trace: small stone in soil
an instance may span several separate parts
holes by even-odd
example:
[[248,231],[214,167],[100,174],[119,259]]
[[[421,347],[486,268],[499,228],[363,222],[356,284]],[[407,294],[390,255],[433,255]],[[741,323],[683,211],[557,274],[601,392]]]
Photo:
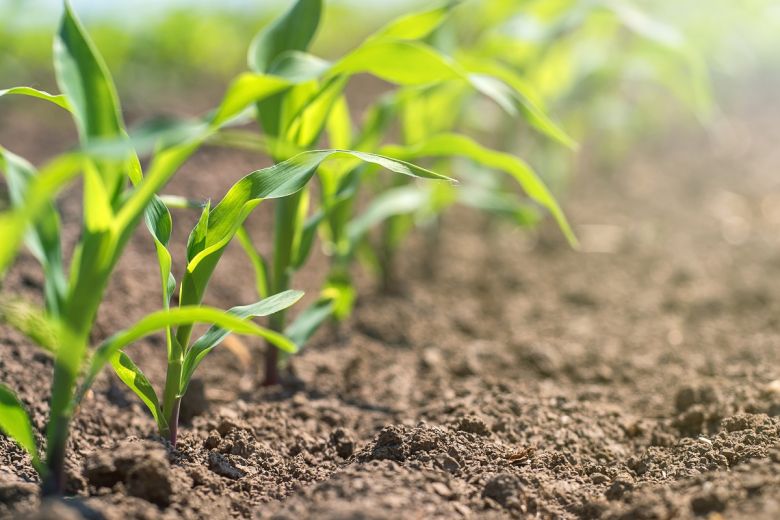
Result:
[[403,441],[402,432],[400,428],[396,426],[389,426],[382,429],[376,439],[371,455],[375,459],[404,460],[403,445]]
[[211,430],[208,435],[204,442],[204,447],[207,449],[214,449],[218,447],[221,442],[221,436],[217,430]]
[[450,473],[455,473],[460,470],[460,466],[457,461],[453,458],[447,455],[442,455],[436,458],[436,464],[437,467],[446,471]]
[[444,498],[448,498],[452,495],[452,491],[450,489],[446,484],[439,482],[435,482],[431,484],[431,489],[437,494]]
[[486,483],[483,489],[482,496],[493,500],[505,507],[510,507],[515,505],[519,505],[519,497],[522,486],[519,479],[514,475],[507,473],[500,473],[490,478]]
[[629,474],[625,473],[617,476],[613,481],[611,485],[604,495],[610,500],[618,500],[626,493],[634,489],[634,479]]
[[208,457],[209,465],[209,469],[218,475],[235,480],[239,479],[245,476],[245,472],[237,468],[223,455],[217,452],[211,451]]
[[337,428],[332,433],[330,439],[335,448],[338,455],[345,459],[351,456],[354,451],[355,446],[355,442],[352,436],[343,428]]

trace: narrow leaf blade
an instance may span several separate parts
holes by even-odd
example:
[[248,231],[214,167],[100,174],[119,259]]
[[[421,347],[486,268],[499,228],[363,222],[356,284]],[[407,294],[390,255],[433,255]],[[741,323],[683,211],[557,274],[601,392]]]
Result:
[[160,431],[167,429],[167,423],[162,412],[157,395],[151,383],[141,370],[125,352],[116,352],[111,358],[110,362],[116,374],[141,400],[151,412]]
[[29,416],[24,407],[13,391],[3,384],[0,384],[0,429],[7,435],[14,440],[31,455],[33,464],[40,473],[41,468],[39,456],[31,422]]

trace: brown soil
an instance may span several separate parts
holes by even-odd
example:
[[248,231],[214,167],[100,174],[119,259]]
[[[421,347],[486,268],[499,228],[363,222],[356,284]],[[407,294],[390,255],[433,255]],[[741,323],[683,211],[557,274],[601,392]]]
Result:
[[[137,400],[112,375],[104,374],[75,419],[68,455],[70,500],[41,504],[28,458],[12,442],[0,437],[0,517],[77,518],[499,518],[535,515],[544,518],[780,518],[780,295],[780,124],[780,107],[754,103],[733,103],[726,117],[709,136],[700,131],[668,132],[611,175],[586,167],[576,177],[567,206],[583,240],[585,253],[568,250],[551,228],[531,235],[460,210],[446,216],[434,277],[429,275],[421,236],[411,241],[400,267],[403,283],[398,295],[379,294],[368,276],[360,275],[361,294],[354,317],[340,327],[323,330],[292,366],[298,382],[293,389],[259,388],[260,348],[251,340],[238,340],[255,358],[248,367],[229,349],[218,350],[203,366],[189,399],[179,449],[171,453],[155,438],[153,422]],[[159,304],[152,245],[140,231],[118,271],[100,316],[96,340],[126,326]],[[12,330],[0,330],[0,379],[19,392],[40,431],[44,426],[51,361]],[[233,178],[265,164],[255,158],[208,150],[189,163],[169,191],[191,196],[217,198]],[[250,273],[239,251],[233,249],[211,286],[209,302],[227,307],[254,300]],[[57,150],[73,135],[23,125],[27,117],[0,119],[0,142],[31,157],[42,141]],[[132,355],[156,383],[162,379],[163,344],[158,338],[131,347]],[[6,290],[33,295],[40,289],[41,277],[30,259],[23,259],[6,283]],[[179,259],[194,216],[178,213],[174,251]],[[268,206],[251,218],[252,231],[260,243],[268,239]],[[325,263],[318,258],[312,271],[297,278],[297,287],[313,289]],[[79,215],[76,190],[61,202],[67,221]]]

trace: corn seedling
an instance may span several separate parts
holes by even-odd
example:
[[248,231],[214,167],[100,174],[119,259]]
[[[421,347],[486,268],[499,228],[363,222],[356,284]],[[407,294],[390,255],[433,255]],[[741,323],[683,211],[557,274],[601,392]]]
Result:
[[[519,94],[521,118],[505,116],[502,124],[461,85],[434,85],[427,89],[402,89],[391,102],[401,122],[403,145],[383,146],[378,152],[406,160],[435,159],[437,168],[447,171],[463,164],[456,172],[463,184],[457,191],[445,186],[431,186],[427,197],[404,186],[396,187],[375,198],[379,208],[371,214],[391,213],[391,199],[397,196],[399,212],[386,219],[378,248],[362,248],[363,257],[380,272],[385,289],[397,284],[392,270],[395,251],[416,221],[433,231],[427,242],[435,242],[438,218],[446,207],[458,203],[507,217],[524,226],[536,224],[540,217],[533,204],[544,206],[556,219],[572,245],[577,245],[552,197],[528,164],[512,154],[494,150],[455,132],[460,127],[491,137],[500,150],[516,150],[523,129],[522,122],[551,138],[534,144],[538,150],[525,144],[523,154],[543,165],[548,179],[565,164],[572,141],[550,121],[545,105],[552,103],[574,129],[584,116],[591,130],[595,122],[608,119],[598,113],[582,115],[582,108],[594,105],[582,101],[593,92],[608,100],[620,99],[618,79],[630,73],[633,62],[647,61],[656,73],[645,79],[644,84],[664,84],[699,113],[705,113],[709,104],[706,75],[701,61],[676,30],[656,21],[626,3],[618,1],[511,2],[474,3],[460,8],[430,36],[432,43],[472,71],[499,79]],[[486,174],[485,170],[503,170],[519,181],[533,205],[515,195],[512,185]],[[457,164],[442,163],[452,157],[463,157],[469,162]],[[602,78],[595,89],[588,90],[589,78]],[[615,42],[627,39],[629,43],[614,51]],[[601,52],[584,51],[595,45]],[[496,140],[496,126],[503,128]]]
[[[401,17],[382,28],[336,62],[327,62],[305,52],[319,24],[320,0],[300,0],[285,14],[258,34],[250,48],[249,65],[256,73],[275,75],[296,83],[294,87],[257,105],[257,114],[266,148],[275,161],[282,160],[294,151],[314,147],[323,132],[327,133],[331,146],[387,155],[402,155],[400,150],[379,148],[392,110],[383,112],[380,106],[361,131],[354,134],[344,89],[351,75],[367,73],[396,85],[406,94],[428,90],[438,85],[456,85],[482,94],[511,114],[534,109],[537,116],[531,122],[543,132],[568,143],[568,138],[521,92],[497,78],[472,71],[423,41],[443,23],[456,3],[450,2],[438,8]],[[318,227],[333,258],[331,272],[323,287],[321,298],[287,327],[284,311],[271,316],[271,328],[285,333],[301,345],[329,316],[342,317],[349,313],[354,295],[348,273],[349,264],[368,229],[392,215],[409,211],[409,205],[423,199],[409,187],[402,192],[380,193],[364,215],[354,217],[354,204],[361,180],[368,171],[353,161],[319,169],[320,193],[319,207],[310,215],[311,198],[307,190],[276,202],[273,260],[267,263],[244,231],[240,233],[241,242],[256,267],[259,294],[287,290],[293,272],[306,261]],[[443,135],[422,150],[404,150],[408,158],[444,155],[466,155],[486,161],[487,150],[462,135]],[[509,169],[539,201],[551,209],[568,233],[568,226],[557,204],[530,169],[517,162]],[[265,382],[269,384],[279,381],[277,350],[270,347],[267,351]],[[457,149],[468,144],[465,153]],[[246,143],[253,139],[243,135]]]

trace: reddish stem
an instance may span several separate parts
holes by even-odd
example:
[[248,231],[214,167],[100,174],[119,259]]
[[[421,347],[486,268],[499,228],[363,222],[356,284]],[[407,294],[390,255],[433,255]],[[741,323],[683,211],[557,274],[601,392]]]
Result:
[[278,350],[272,345],[268,344],[266,345],[265,360],[265,370],[264,379],[262,383],[263,386],[273,386],[280,383],[280,376],[278,366]]

